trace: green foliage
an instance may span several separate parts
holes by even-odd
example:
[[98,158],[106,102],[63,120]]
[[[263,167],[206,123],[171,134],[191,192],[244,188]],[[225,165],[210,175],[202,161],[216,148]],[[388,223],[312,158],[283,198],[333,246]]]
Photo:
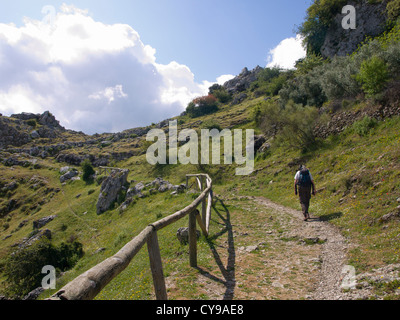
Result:
[[29,119],[31,120],[27,120],[26,123],[30,126],[34,128],[36,128],[37,124],[37,121],[34,119]]
[[318,118],[318,110],[314,107],[303,107],[302,105],[289,102],[285,107],[281,107],[278,103],[272,102],[267,102],[260,106],[256,113],[258,125],[263,132],[270,136],[276,136],[276,142],[281,145],[285,145],[291,148],[304,151],[308,150],[314,147],[316,142],[315,136],[313,131],[315,122]]
[[95,174],[95,171],[91,163],[87,158],[86,160],[84,160],[82,164],[83,176],[83,181],[88,182],[90,181],[91,177],[91,176]]
[[296,103],[321,107],[325,102],[335,100],[346,99],[350,97],[355,97],[363,92],[370,96],[380,93],[390,79],[397,79],[400,75],[400,25],[398,24],[390,31],[374,39],[369,39],[359,47],[357,51],[350,56],[333,58],[330,62],[321,60],[318,56],[309,54],[307,58],[297,63],[298,69],[295,74],[295,78],[287,81],[279,93],[283,105],[292,100]]
[[319,55],[328,29],[332,23],[333,19],[336,14],[341,13],[341,9],[347,4],[348,0],[315,0],[313,4],[308,9],[306,18],[302,25],[299,28],[298,32],[303,36],[306,46],[308,54],[314,54]]
[[372,56],[369,60],[364,61],[361,65],[360,71],[356,77],[357,81],[361,84],[364,91],[368,96],[372,96],[382,91],[386,84],[389,79],[389,74],[387,64],[380,58],[376,56]]
[[377,121],[376,119],[365,116],[362,120],[355,122],[352,127],[353,127],[354,132],[358,134],[360,136],[366,136],[370,131],[373,128],[377,125]]
[[291,71],[283,71],[278,68],[264,68],[257,76],[257,80],[251,84],[250,89],[252,91],[254,91],[255,96],[258,97],[263,95],[274,96],[278,95],[279,91],[283,88],[288,79],[291,77],[292,73]]
[[393,21],[397,19],[399,17],[400,13],[400,0],[393,0],[387,3],[387,11],[389,20]]
[[42,239],[33,245],[24,249],[17,251],[9,256],[4,267],[4,273],[10,285],[8,289],[8,293],[14,296],[22,297],[37,287],[41,286],[41,281],[44,276],[41,271],[44,266],[50,265],[61,271],[65,271],[73,267],[76,263],[83,255],[82,243],[75,242],[68,244],[62,243],[58,246],[54,246],[48,239]]
[[209,88],[209,95],[214,95],[220,103],[225,103],[229,102],[232,98],[232,95],[228,93],[226,89],[222,86],[218,84],[214,84],[213,86]]
[[297,61],[295,66],[296,68],[296,74],[299,75],[303,75],[308,73],[314,69],[315,68],[322,65],[328,61],[324,60],[321,56],[311,53],[304,58]]
[[209,130],[216,129],[220,131],[222,131],[222,128],[220,124],[216,121],[211,119],[203,122],[201,127],[203,128],[201,129],[207,129]]
[[200,97],[195,99],[191,102],[189,104],[187,108],[186,109],[186,113],[192,118],[198,117],[209,114],[214,113],[219,110],[218,109],[218,103],[217,99],[214,95],[210,94],[208,96]]
[[257,80],[263,82],[268,82],[275,78],[279,76],[281,72],[281,69],[279,68],[273,67],[275,68],[265,68],[259,72],[257,76]]
[[321,107],[327,100],[325,93],[322,87],[322,79],[321,77],[323,70],[317,68],[309,73],[298,77],[292,80],[287,82],[279,93],[282,100],[283,105],[287,103],[292,100],[294,102],[298,104]]

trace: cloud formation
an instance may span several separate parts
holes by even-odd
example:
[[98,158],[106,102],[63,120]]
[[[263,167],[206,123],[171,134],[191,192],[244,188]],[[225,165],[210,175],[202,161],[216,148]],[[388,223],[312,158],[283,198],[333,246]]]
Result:
[[279,67],[283,69],[293,69],[295,66],[295,62],[300,59],[306,57],[306,51],[303,46],[302,41],[303,40],[299,34],[295,37],[285,39],[279,43],[280,44],[270,51],[269,54],[267,67]]
[[[166,65],[156,63],[156,50],[142,42],[139,35],[131,26],[124,24],[116,24],[110,25],[94,20],[87,12],[71,6],[63,5],[54,17],[45,21],[25,19],[23,26],[0,24],[0,112],[6,115],[22,112],[38,113],[49,110],[59,119],[62,125],[70,129],[81,130],[88,134],[107,132],[115,132],[160,121],[180,114],[193,98],[206,94],[213,82],[204,81],[198,84],[191,70],[186,66],[174,61]],[[214,83],[230,77],[221,76]]]

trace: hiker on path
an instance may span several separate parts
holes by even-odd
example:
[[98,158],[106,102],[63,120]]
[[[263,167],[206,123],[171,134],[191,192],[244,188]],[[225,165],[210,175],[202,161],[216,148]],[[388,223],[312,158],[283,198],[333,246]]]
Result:
[[304,221],[310,220],[309,210],[311,194],[315,196],[315,190],[316,190],[314,181],[310,171],[303,164],[299,169],[295,176],[295,185],[294,183],[295,191],[295,195],[299,195],[300,201],[301,206],[304,217]]

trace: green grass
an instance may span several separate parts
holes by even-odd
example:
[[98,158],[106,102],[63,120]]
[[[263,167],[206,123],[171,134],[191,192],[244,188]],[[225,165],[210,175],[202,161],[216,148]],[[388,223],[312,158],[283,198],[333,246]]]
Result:
[[[243,177],[235,176],[235,166],[170,165],[154,168],[147,163],[144,154],[114,164],[118,167],[130,169],[129,181],[148,182],[159,176],[176,184],[185,182],[185,174],[206,172],[214,179],[214,193],[229,199],[225,208],[218,202],[216,208],[224,218],[225,209],[241,216],[246,225],[252,225],[252,216],[245,208],[249,203],[240,196],[263,196],[286,206],[299,209],[299,204],[293,189],[293,179],[299,162],[305,161],[312,172],[319,192],[311,203],[311,213],[337,226],[357,246],[349,251],[349,262],[360,272],[381,265],[399,262],[400,244],[398,238],[400,228],[396,219],[383,224],[378,220],[386,214],[397,210],[400,186],[400,117],[395,117],[360,131],[357,125],[346,130],[342,134],[328,138],[315,150],[304,154],[275,144],[267,155],[256,160],[256,173]],[[117,208],[100,215],[96,215],[96,203],[101,187],[95,183],[88,184],[82,181],[69,182],[63,187],[59,181],[59,168],[65,165],[49,158],[37,161],[40,166],[24,168],[0,166],[1,181],[18,181],[17,189],[0,197],[0,207],[6,205],[9,200],[16,199],[20,206],[0,220],[0,238],[11,237],[0,241],[0,271],[7,256],[14,250],[12,246],[33,232],[32,222],[46,216],[57,215],[56,219],[44,227],[52,230],[52,240],[55,244],[70,240],[77,240],[82,243],[85,254],[73,269],[65,273],[57,282],[57,290],[79,275],[114,254],[148,225],[181,209],[193,201],[195,196],[184,194],[172,197],[169,193],[152,195],[138,201],[121,214]],[[177,229],[188,224],[187,218],[159,232],[159,240],[165,275],[176,282],[176,289],[169,293],[173,298],[206,299],[210,296],[205,293],[198,294],[204,284],[197,284],[193,280],[204,270],[213,269],[219,272],[212,253],[218,239],[228,239],[229,233],[222,219],[214,209],[209,240],[202,236],[198,244],[198,260],[202,270],[193,269],[189,267],[188,247],[180,244],[175,237]],[[153,299],[153,291],[147,251],[145,246],[125,271],[112,281],[99,295],[96,299]],[[221,128],[254,128],[254,123],[250,121],[254,109],[263,97],[234,106],[223,105],[217,114],[194,119],[181,118],[179,130],[185,128],[200,129],[203,123],[218,123]],[[143,143],[143,138],[136,137],[121,140],[109,147],[101,149],[96,146],[77,148],[72,152],[93,153],[120,150],[129,151],[132,142]],[[46,182],[35,187],[31,179],[36,176]],[[0,292],[8,285],[0,272]],[[255,237],[262,237],[258,226],[254,227]],[[41,298],[46,298],[56,291],[45,291]],[[274,229],[281,232],[278,222],[274,222]],[[246,246],[252,244],[244,242],[234,246]],[[19,227],[24,220],[29,220],[24,226]],[[95,253],[99,248],[105,248],[102,252]]]

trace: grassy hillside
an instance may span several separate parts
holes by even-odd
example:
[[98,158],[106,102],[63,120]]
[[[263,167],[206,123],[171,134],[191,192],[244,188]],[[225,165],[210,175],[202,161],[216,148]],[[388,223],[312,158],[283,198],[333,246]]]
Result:
[[[262,251],[256,252],[241,275],[244,282],[236,283],[234,275],[237,249],[256,245],[281,260],[287,258],[277,254],[282,248],[282,241],[275,247],[265,240],[266,225],[276,234],[284,234],[283,220],[271,220],[269,214],[248,200],[246,196],[261,196],[288,207],[299,209],[298,198],[294,195],[293,178],[300,164],[306,164],[314,176],[318,191],[311,204],[311,214],[338,227],[349,242],[348,262],[360,273],[391,264],[399,263],[400,237],[400,131],[399,84],[400,66],[398,59],[400,30],[398,26],[390,32],[365,44],[351,56],[326,61],[313,55],[298,63],[296,72],[265,69],[247,89],[229,96],[224,88],[215,88],[220,100],[213,98],[212,114],[206,114],[193,118],[191,113],[176,117],[180,129],[254,129],[257,135],[263,135],[269,145],[256,155],[255,171],[247,176],[235,176],[236,165],[149,165],[145,153],[150,144],[142,130],[129,130],[123,133],[88,136],[67,131],[61,132],[53,139],[42,139],[23,144],[24,149],[2,150],[0,169],[0,295],[22,297],[32,289],[10,279],[10,261],[29,238],[39,233],[33,226],[35,221],[50,216],[57,216],[42,228],[51,230],[51,239],[43,240],[45,248],[57,251],[75,243],[81,244],[84,252],[82,258],[72,254],[70,266],[58,269],[57,289],[43,292],[40,299],[48,297],[74,278],[115,253],[149,224],[173,213],[190,204],[198,195],[195,190],[175,195],[169,192],[152,194],[148,189],[122,212],[117,205],[101,215],[96,215],[96,204],[100,193],[101,177],[85,183],[82,179],[60,183],[60,170],[68,159],[78,160],[89,155],[92,162],[105,161],[111,166],[130,170],[128,179],[131,187],[140,182],[147,184],[159,176],[175,185],[184,183],[186,174],[207,172],[214,181],[215,200],[209,238],[201,237],[198,246],[199,269],[189,268],[187,246],[179,243],[175,235],[178,228],[187,226],[187,219],[160,231],[159,238],[165,276],[169,285],[169,296],[173,299],[217,299],[222,297],[207,288],[215,283],[225,286],[224,298],[264,298],[252,274],[265,271]],[[147,251],[142,250],[127,269],[107,286],[96,299],[154,299]],[[62,144],[62,149],[47,156],[31,155],[26,149]],[[23,261],[33,271],[42,262],[35,254],[38,243],[21,252],[32,252]],[[307,282],[297,270],[292,270],[290,276],[293,281],[297,279],[299,288],[306,291]],[[286,298],[277,288],[272,297]],[[233,295],[232,290],[236,286],[241,289],[240,295]],[[200,274],[209,279],[204,282],[197,281]],[[218,252],[221,247],[227,250],[224,254]],[[68,165],[81,171],[81,166]],[[20,126],[14,130],[29,130]],[[390,295],[396,289],[394,283]],[[153,125],[145,130],[158,127]]]
[[[224,222],[216,212],[234,209],[236,215],[245,214],[246,201],[239,200],[244,196],[262,196],[290,207],[299,208],[298,202],[293,191],[293,178],[299,163],[307,163],[316,180],[318,194],[312,201],[311,214],[337,225],[354,245],[350,252],[349,262],[360,271],[388,264],[399,262],[399,240],[400,229],[397,219],[381,219],[386,215],[397,211],[399,194],[400,118],[394,117],[377,123],[366,133],[360,134],[358,122],[340,134],[329,137],[321,143],[319,148],[305,153],[283,145],[274,144],[266,154],[257,156],[255,172],[249,176],[234,176],[234,166],[169,165],[160,167],[152,167],[146,162],[145,155],[135,156],[127,160],[114,163],[118,167],[130,169],[129,180],[148,182],[159,176],[175,184],[184,183],[186,173],[208,172],[215,182],[214,192],[226,203],[216,203],[213,213],[210,239],[201,238],[199,244],[199,266],[213,268],[210,264],[214,260],[210,251]],[[26,168],[18,166],[0,168],[2,181],[17,181],[19,187],[2,195],[2,206],[14,199],[18,205],[16,209],[1,219],[1,235],[0,250],[3,268],[10,253],[15,249],[14,245],[31,234],[33,221],[51,215],[58,216],[45,227],[52,231],[52,243],[79,241],[82,245],[85,253],[72,270],[63,273],[57,282],[57,289],[83,272],[116,252],[147,225],[178,210],[193,201],[195,194],[182,194],[173,196],[169,193],[152,195],[138,201],[121,214],[117,208],[97,216],[95,207],[101,186],[94,182],[88,184],[80,180],[61,185],[59,169],[64,165],[49,158],[37,162]],[[188,248],[177,241],[175,234],[178,228],[187,225],[187,220],[164,229],[159,236],[166,277],[179,278],[179,290],[175,293],[177,298],[211,298],[206,295],[198,296],[198,286],[192,282],[199,270],[189,268],[188,260]],[[147,252],[143,249],[131,265],[99,295],[97,299],[152,299],[152,285]],[[208,121],[215,121],[223,128],[253,128],[252,115],[263,98],[248,100],[234,107],[225,104],[216,114],[194,119],[182,118],[182,127],[199,128]],[[119,141],[107,147],[113,150],[126,148],[133,142],[128,139]],[[9,284],[3,274],[1,286],[4,290]],[[55,291],[46,291],[42,298],[51,295]]]

